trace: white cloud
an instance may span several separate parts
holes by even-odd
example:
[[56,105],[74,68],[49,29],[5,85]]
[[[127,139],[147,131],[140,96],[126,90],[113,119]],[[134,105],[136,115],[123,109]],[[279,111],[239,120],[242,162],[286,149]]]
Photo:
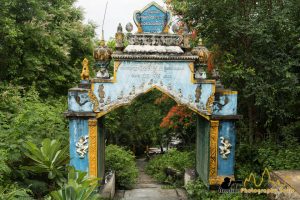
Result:
[[[104,25],[105,33],[105,39],[107,40],[115,35],[117,27],[120,22],[124,28],[127,23],[130,22],[134,25],[133,18],[133,14],[135,10],[140,10],[153,1],[154,0],[108,0],[108,8],[106,16],[106,20]],[[98,27],[96,31],[99,38],[101,31],[101,27],[105,9],[106,0],[80,0],[74,5],[80,7],[84,10],[85,18],[85,22],[91,21],[95,23]],[[154,1],[161,5],[164,5],[163,0],[156,0]]]

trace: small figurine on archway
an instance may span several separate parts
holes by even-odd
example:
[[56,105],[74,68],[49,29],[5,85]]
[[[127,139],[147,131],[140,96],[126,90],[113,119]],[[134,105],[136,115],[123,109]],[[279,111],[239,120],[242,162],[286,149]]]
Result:
[[76,151],[80,158],[83,159],[87,153],[88,151],[88,136],[82,136],[82,138],[81,136],[76,144]]
[[224,138],[225,137],[220,137],[221,143],[224,146],[219,146],[221,157],[224,159],[228,159],[228,157],[231,152],[230,150],[232,146],[229,142],[229,140]]

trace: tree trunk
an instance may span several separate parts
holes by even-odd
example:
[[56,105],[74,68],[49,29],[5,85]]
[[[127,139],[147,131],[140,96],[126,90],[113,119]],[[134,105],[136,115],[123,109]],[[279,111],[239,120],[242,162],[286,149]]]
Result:
[[250,145],[253,145],[254,137],[254,123],[253,108],[251,104],[248,104],[248,131],[249,141]]
[[162,155],[164,153],[163,146],[162,142],[161,144],[160,142],[160,147]]

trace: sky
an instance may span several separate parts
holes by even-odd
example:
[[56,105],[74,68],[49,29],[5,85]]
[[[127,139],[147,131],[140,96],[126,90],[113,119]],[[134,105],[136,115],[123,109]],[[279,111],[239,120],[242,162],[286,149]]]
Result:
[[[123,27],[123,31],[125,31],[125,25],[130,22],[136,27],[133,21],[133,15],[134,11],[143,9],[146,5],[154,1],[160,5],[165,7],[163,1],[164,0],[108,0],[108,7],[104,26],[105,34],[105,40],[108,40],[109,38],[114,36],[117,30],[118,24],[121,23]],[[90,21],[96,24],[97,28],[96,31],[99,38],[101,33],[101,28],[105,10],[105,7],[107,0],[78,0],[75,6],[83,9],[85,18],[85,23]],[[136,30],[132,31],[135,32]]]

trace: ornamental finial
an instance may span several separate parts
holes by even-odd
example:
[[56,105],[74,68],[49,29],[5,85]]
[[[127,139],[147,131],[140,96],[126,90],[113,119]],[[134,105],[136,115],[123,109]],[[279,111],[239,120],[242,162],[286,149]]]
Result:
[[198,42],[198,46],[203,46],[203,41],[201,37]]
[[89,68],[88,63],[89,63],[88,59],[84,58],[84,60],[82,62],[82,67],[83,65],[81,76],[81,80],[89,80]]
[[203,41],[200,37],[198,44],[198,46],[193,49],[191,53],[194,55],[198,56],[200,63],[205,64],[207,64],[208,58],[210,53],[208,49],[203,45]]
[[122,52],[124,48],[124,36],[123,29],[121,24],[120,22],[117,29],[117,33],[115,35],[116,46],[116,50]]
[[102,30],[102,33],[100,42],[100,46],[103,47],[105,46],[104,34],[104,30]]

